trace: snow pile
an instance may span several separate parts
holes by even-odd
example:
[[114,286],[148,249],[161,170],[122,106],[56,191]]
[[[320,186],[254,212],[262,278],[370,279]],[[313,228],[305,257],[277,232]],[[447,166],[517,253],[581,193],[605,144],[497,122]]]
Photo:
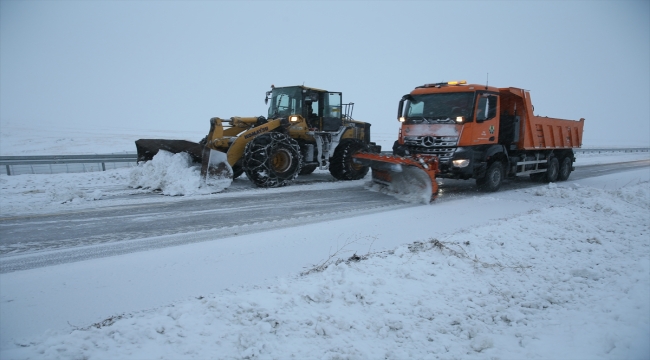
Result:
[[395,359],[418,358],[471,359],[508,358],[546,359],[551,358],[627,359],[646,358],[650,353],[647,340],[650,336],[650,236],[650,183],[637,181],[615,191],[575,185],[560,186],[552,185],[518,191],[540,204],[538,210],[436,238],[433,217],[431,221],[431,238],[403,238],[406,245],[389,252],[354,254],[345,261],[333,258],[295,278],[283,279],[264,287],[250,286],[196,298],[146,312],[116,315],[99,323],[67,333],[50,333],[4,353],[9,358],[153,358],[170,359],[193,358],[378,358]]
[[100,200],[102,196],[101,190],[95,190],[91,192],[85,191],[76,187],[73,185],[68,184],[63,186],[54,188],[50,190],[49,194],[51,201],[62,204],[71,203],[76,203],[86,201]]
[[156,190],[160,190],[162,194],[171,196],[205,194],[213,193],[221,191],[230,185],[233,180],[228,178],[211,180],[209,185],[200,177],[200,165],[194,164],[189,154],[185,153],[181,153],[173,154],[164,150],[160,150],[151,160],[143,163],[139,163],[138,166],[132,169],[130,174],[129,185],[134,188],[140,188]]
[[13,176],[0,176],[0,190],[2,194],[0,201],[0,214],[5,216],[28,212],[60,211],[66,208],[75,209],[93,207],[97,200],[103,200],[107,191],[114,193],[116,188],[125,188],[128,181],[128,168],[101,172],[76,173],[64,174],[41,174],[33,175],[29,174]]

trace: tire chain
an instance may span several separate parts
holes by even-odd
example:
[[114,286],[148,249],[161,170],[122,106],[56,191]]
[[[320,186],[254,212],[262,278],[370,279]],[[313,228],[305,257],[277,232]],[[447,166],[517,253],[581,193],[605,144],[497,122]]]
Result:
[[290,179],[285,179],[271,178],[268,174],[272,174],[272,171],[268,165],[266,160],[273,149],[279,144],[287,144],[293,148],[300,156],[300,147],[294,140],[281,133],[269,133],[271,142],[263,147],[257,149],[251,150],[255,145],[253,139],[246,147],[245,154],[247,166],[246,172],[262,173],[263,172],[267,174],[265,177],[266,181],[262,181],[262,185],[258,184],[258,186],[267,187],[278,187],[286,185],[297,177],[302,166],[302,162],[300,161],[299,166],[293,177]]

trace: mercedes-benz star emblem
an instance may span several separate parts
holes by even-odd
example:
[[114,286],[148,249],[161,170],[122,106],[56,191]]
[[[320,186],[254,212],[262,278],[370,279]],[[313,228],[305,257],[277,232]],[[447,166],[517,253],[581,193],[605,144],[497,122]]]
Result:
[[422,138],[422,145],[429,147],[433,145],[435,143],[435,139],[431,136],[426,136]]

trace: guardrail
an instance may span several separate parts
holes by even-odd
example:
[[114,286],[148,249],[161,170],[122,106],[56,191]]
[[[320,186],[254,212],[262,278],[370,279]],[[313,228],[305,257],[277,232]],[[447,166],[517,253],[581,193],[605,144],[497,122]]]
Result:
[[[106,171],[106,163],[136,163],[137,159],[137,154],[103,154],[101,155],[62,155],[40,156],[0,156],[0,165],[5,165],[7,175],[14,175],[14,166],[29,166],[32,173],[37,173],[33,165],[49,165],[49,172],[53,174],[54,170],[51,165],[66,165],[66,171],[58,171],[60,172],[81,172],[76,169],[70,170],[68,164],[81,164],[80,168],[82,172],[88,171],[85,164],[97,164],[102,171]],[[90,171],[95,171],[92,167]]]
[[615,152],[624,152],[628,153],[633,152],[650,152],[650,148],[578,148],[573,150],[575,154],[583,153],[594,153]]
[[[99,171],[106,171],[106,163],[122,163],[135,164],[137,161],[137,154],[133,153],[127,153],[123,154],[77,155],[26,156],[0,156],[0,165],[5,165],[7,175],[14,175],[19,172],[24,173],[37,173],[74,172]],[[634,152],[650,152],[650,148],[578,148],[573,150],[577,154],[619,152],[631,153]],[[14,171],[15,166],[29,167],[27,171]],[[65,170],[54,169],[51,165],[65,165]],[[34,167],[36,165],[49,165],[48,167],[39,169]],[[98,164],[96,171],[93,166],[86,167],[85,164]],[[81,164],[81,166],[77,166],[70,169],[69,164]]]

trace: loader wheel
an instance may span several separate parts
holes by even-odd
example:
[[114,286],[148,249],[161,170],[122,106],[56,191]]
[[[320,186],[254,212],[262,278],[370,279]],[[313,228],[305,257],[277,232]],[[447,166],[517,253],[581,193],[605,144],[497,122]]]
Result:
[[488,168],[484,177],[482,178],[476,179],[476,183],[479,190],[489,192],[493,192],[497,191],[500,187],[504,177],[503,164],[499,161],[494,161]]
[[353,162],[353,155],[361,151],[368,151],[368,146],[359,139],[343,139],[336,148],[330,162],[329,170],[332,176],[339,180],[356,180],[364,178],[370,169],[368,167]]
[[239,177],[243,174],[244,170],[242,166],[242,163],[241,158],[239,161],[235,163],[232,167],[233,173],[233,180]]
[[288,184],[298,176],[302,166],[302,158],[298,143],[287,135],[276,132],[263,134],[258,136],[247,144],[245,149],[243,162],[242,164],[247,176],[256,186],[263,187],[280,187]]
[[568,179],[571,173],[572,163],[572,161],[570,157],[564,157],[560,163],[559,168],[559,170],[557,180],[560,181],[564,181]]
[[547,170],[543,179],[546,182],[553,182],[557,181],[558,177],[559,169],[559,163],[557,158],[553,156],[549,160],[548,159]]
[[308,175],[314,172],[318,165],[306,165],[304,166],[303,166],[299,174],[302,175]]

